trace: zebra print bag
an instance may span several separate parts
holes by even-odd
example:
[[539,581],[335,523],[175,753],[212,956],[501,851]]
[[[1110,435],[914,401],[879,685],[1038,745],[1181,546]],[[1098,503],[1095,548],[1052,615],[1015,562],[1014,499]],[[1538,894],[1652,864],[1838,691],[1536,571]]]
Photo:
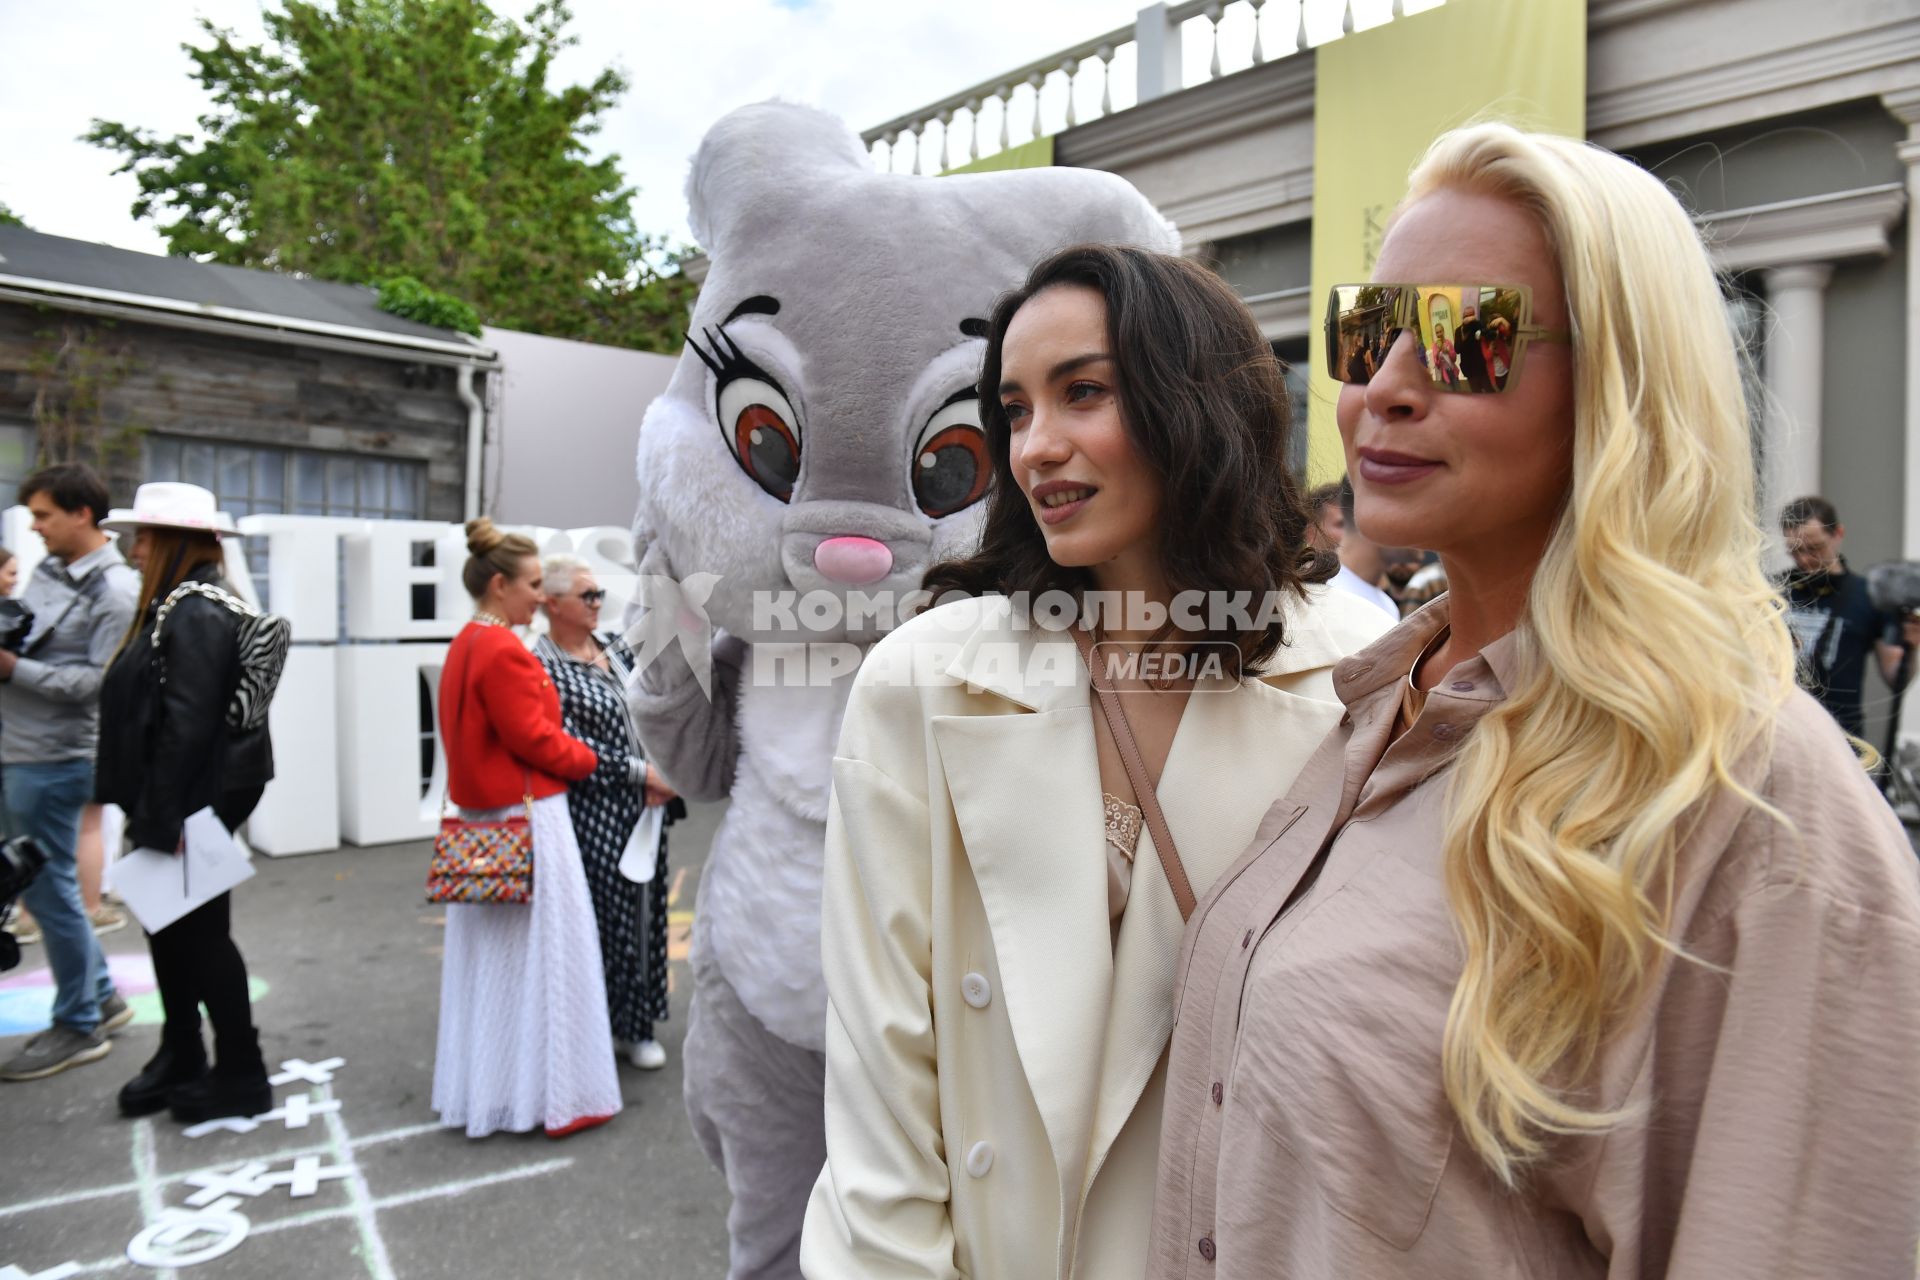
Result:
[[164,624],[176,604],[188,595],[200,595],[227,608],[235,616],[239,677],[225,713],[226,723],[236,732],[254,731],[266,723],[270,705],[285,666],[290,641],[291,623],[276,614],[262,613],[219,586],[199,581],[185,581],[172,591],[157,612],[153,636],[153,646],[162,685],[165,680],[165,651],[162,644]]

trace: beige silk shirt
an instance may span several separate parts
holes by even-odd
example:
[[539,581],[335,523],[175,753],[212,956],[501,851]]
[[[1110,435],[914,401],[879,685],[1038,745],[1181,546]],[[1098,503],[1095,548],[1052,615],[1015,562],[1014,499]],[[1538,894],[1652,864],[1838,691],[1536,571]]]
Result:
[[[1150,1252],[1149,1276],[1300,1280],[1885,1279],[1914,1276],[1920,1233],[1920,875],[1905,835],[1826,713],[1798,691],[1778,713],[1771,752],[1751,751],[1740,774],[1796,825],[1798,836],[1731,796],[1711,800],[1678,851],[1672,932],[1695,961],[1666,961],[1640,1005],[1609,1037],[1590,1085],[1603,1105],[1640,1111],[1605,1136],[1563,1140],[1518,1194],[1502,1189],[1460,1133],[1442,1086],[1442,1036],[1462,957],[1442,883],[1440,833],[1450,753],[1516,676],[1516,638],[1509,636],[1445,675],[1408,731],[1390,741],[1407,667],[1448,618],[1444,597],[1336,668],[1335,686],[1349,713],[1266,817],[1248,851],[1217,881],[1187,929],[1181,957]],[[1324,847],[1323,871],[1290,908],[1282,909]]]

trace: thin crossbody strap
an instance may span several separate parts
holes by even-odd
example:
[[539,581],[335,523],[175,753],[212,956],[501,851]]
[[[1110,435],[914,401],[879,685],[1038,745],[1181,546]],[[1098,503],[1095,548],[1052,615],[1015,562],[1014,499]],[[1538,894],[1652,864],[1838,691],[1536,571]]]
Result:
[[1094,655],[1092,638],[1082,629],[1076,626],[1072,632],[1086,666],[1104,718],[1120,754],[1183,921],[1190,920],[1196,905],[1196,898],[1156,795],[1118,694],[1107,682]]

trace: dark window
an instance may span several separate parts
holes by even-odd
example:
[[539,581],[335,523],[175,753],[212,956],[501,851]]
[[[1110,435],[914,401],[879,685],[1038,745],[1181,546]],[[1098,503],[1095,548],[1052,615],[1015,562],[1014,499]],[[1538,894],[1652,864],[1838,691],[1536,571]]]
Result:
[[433,689],[426,672],[422,671],[418,678],[418,707],[420,750],[420,791],[423,799],[431,788],[437,744],[437,728],[434,710]]
[[[426,463],[259,445],[215,443],[154,434],[146,440],[146,479],[158,481],[185,481],[213,490],[221,508],[238,518],[253,514],[286,514],[403,519],[425,518]],[[245,547],[256,590],[263,603],[267,602],[267,549],[263,540],[249,540]],[[6,426],[0,423],[0,483],[6,483]]]
[[0,505],[10,505],[20,483],[34,470],[37,459],[37,432],[32,425],[0,419],[0,490],[5,496],[5,502]]

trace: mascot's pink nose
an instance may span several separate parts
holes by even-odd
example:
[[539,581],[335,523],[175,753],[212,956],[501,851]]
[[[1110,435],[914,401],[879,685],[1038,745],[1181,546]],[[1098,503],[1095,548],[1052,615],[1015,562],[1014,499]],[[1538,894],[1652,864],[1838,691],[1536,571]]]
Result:
[[885,578],[893,568],[893,554],[885,544],[870,538],[855,536],[840,536],[824,540],[816,548],[814,562],[817,569],[830,580],[847,585],[864,585]]

